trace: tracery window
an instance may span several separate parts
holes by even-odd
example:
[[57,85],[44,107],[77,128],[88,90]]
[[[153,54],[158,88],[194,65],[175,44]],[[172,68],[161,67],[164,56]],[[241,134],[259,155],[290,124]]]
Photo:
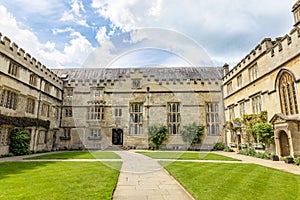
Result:
[[141,103],[131,103],[130,106],[130,135],[139,135],[143,134],[143,125],[142,127],[143,119],[143,104]]
[[180,124],[181,120],[180,111],[180,104],[178,103],[168,103],[167,108],[168,106],[168,117],[167,121],[168,127],[168,133],[173,135],[180,134]]
[[296,92],[294,79],[291,74],[290,74],[286,72],[282,74],[279,80],[279,92],[280,96],[281,108],[283,114],[288,115],[298,114],[298,108]]
[[207,131],[207,135],[220,135],[219,115],[219,104],[217,103],[206,103],[206,117]]

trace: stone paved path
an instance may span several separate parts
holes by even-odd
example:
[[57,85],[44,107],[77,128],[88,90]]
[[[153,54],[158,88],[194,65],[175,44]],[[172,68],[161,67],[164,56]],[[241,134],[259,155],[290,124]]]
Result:
[[115,200],[172,200],[176,199],[185,200],[189,200],[194,199],[183,187],[179,185],[177,181],[172,177],[154,160],[146,156],[131,152],[119,151],[121,152],[115,152],[123,159],[123,163],[118,182],[113,198]]
[[285,161],[275,161],[257,158],[249,156],[247,156],[235,153],[236,152],[223,152],[219,151],[221,152],[212,152],[214,153],[238,159],[242,161],[244,163],[250,163],[257,164],[263,166],[272,168],[284,171],[291,173],[300,175],[300,166],[298,166],[291,164],[287,164],[283,162]]

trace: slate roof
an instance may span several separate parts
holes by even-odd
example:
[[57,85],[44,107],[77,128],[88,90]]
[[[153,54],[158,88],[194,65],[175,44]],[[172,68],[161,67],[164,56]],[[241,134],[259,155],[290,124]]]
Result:
[[189,79],[194,80],[221,80],[223,75],[223,67],[170,67],[160,68],[146,67],[144,68],[86,68],[64,69],[53,69],[51,70],[60,77],[67,74],[69,76],[69,80],[115,80],[127,78],[133,73],[137,70],[142,73],[144,78],[153,78],[157,81],[170,80],[185,80]]

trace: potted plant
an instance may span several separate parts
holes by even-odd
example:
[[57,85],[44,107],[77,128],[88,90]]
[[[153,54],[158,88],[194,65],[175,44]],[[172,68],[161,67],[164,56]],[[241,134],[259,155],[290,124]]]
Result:
[[294,163],[294,160],[292,156],[286,156],[284,157],[283,158],[284,162],[289,164]]
[[272,161],[279,161],[279,159],[278,155],[273,154],[272,153],[270,157]]

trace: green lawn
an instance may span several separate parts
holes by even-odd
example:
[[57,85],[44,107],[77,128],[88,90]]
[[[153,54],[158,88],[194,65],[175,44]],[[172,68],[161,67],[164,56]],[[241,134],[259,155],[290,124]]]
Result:
[[120,157],[116,154],[112,152],[100,151],[89,151],[91,152],[85,151],[87,152],[61,152],[53,154],[50,154],[32,157],[26,159],[96,159],[94,158],[101,159],[120,159]]
[[[10,199],[8,200],[25,199],[31,200],[64,199],[111,199],[115,187],[117,182],[119,171],[111,168],[99,162],[5,162],[0,164],[0,199],[3,200]],[[121,162],[114,162],[114,166],[117,166],[120,170]]]
[[136,152],[147,156],[148,156],[155,159],[171,159],[190,160],[218,160],[233,161],[237,161],[237,159],[232,158],[212,153],[208,153],[190,152]]
[[161,162],[169,172],[173,176],[199,200],[204,199],[222,200],[226,199],[230,200],[241,199],[257,200],[258,199],[270,200],[277,199],[300,199],[300,176],[252,164],[241,164],[219,163],[210,163],[172,162],[174,163],[166,162]]

